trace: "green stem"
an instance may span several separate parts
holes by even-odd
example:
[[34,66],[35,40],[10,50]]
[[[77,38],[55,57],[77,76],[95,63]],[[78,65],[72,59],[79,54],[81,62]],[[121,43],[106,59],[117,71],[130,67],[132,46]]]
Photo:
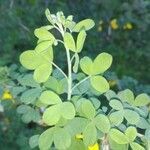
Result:
[[[72,66],[71,61],[70,52],[68,48],[66,48],[67,61],[68,65],[68,75],[67,80],[68,78],[67,82],[68,80],[68,86],[67,99],[70,100],[71,99],[72,91]],[[60,28],[60,32],[62,36],[63,38],[65,33],[65,31],[64,33],[63,27],[59,26],[62,28]],[[64,44],[65,43],[61,42],[61,40],[58,41]]]
[[110,150],[110,147],[107,135],[105,135],[103,140],[102,143],[102,150]]
[[59,70],[64,76],[67,80],[68,79],[67,75],[63,72],[64,71],[53,62],[51,62],[53,66]]
[[72,88],[72,91],[85,81],[91,77],[92,76],[88,76],[82,80],[78,83]]
[[72,89],[72,68],[70,54],[69,49],[66,48],[67,59],[68,67],[68,95],[67,99],[70,100],[71,99]]

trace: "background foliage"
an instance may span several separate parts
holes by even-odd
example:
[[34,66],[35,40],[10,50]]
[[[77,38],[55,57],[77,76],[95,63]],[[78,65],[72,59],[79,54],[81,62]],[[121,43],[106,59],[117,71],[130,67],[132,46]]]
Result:
[[[4,89],[8,89],[15,84],[10,81],[10,79],[15,78],[16,74],[21,73],[25,73],[25,71],[19,67],[18,59],[21,52],[34,46],[36,42],[33,32],[35,28],[39,27],[47,23],[43,13],[48,6],[53,14],[54,13],[61,10],[66,14],[71,14],[75,16],[75,20],[79,21],[85,18],[92,18],[96,23],[95,28],[90,31],[83,51],[81,55],[87,55],[94,58],[99,52],[106,51],[113,55],[114,60],[112,69],[116,72],[109,72],[106,74],[112,86],[116,91],[124,89],[128,87],[138,94],[142,92],[150,93],[149,77],[150,71],[150,42],[149,44],[150,34],[149,30],[150,22],[150,2],[147,0],[118,0],[114,1],[104,0],[91,0],[87,2],[86,0],[78,0],[74,1],[70,0],[27,0],[23,1],[17,0],[0,0],[0,57],[0,66],[3,67],[7,65],[9,68],[0,68],[0,78],[2,78],[2,82],[0,82],[0,94],[2,95]],[[28,145],[27,145],[29,137],[39,130],[34,123],[24,125],[20,119],[17,119],[15,109],[17,104],[10,101],[4,101],[3,103],[5,112],[0,113],[0,142],[0,148],[8,150],[10,145],[12,145],[12,149],[29,149]],[[62,54],[59,47],[55,53],[57,53],[56,60],[58,62],[64,67],[64,63],[62,58],[64,54]],[[129,23],[133,26],[129,29],[124,29],[124,26]],[[115,19],[114,27],[111,22]],[[18,67],[11,65],[15,63]],[[8,73],[8,79],[6,76]]]

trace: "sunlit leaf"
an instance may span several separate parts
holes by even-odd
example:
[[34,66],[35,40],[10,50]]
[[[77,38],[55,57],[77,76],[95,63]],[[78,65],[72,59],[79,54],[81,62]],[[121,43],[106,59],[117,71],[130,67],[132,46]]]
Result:
[[101,93],[103,93],[109,90],[109,85],[107,81],[104,77],[100,76],[92,76],[90,79],[91,84],[94,89]]
[[83,20],[76,24],[74,28],[73,27],[73,32],[80,32],[81,29],[89,30],[89,29],[93,28],[93,27],[95,24],[93,20],[89,19],[84,19],[86,20]]

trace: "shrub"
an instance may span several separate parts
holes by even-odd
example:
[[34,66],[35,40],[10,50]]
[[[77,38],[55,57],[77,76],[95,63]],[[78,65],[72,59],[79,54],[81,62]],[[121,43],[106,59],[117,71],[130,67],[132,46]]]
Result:
[[[67,150],[86,149],[99,149],[100,146],[103,150],[113,149],[114,150],[126,150],[130,147],[134,150],[142,150],[148,146],[150,128],[149,119],[149,110],[148,106],[150,99],[148,95],[143,93],[135,96],[131,90],[127,89],[116,93],[110,89],[109,84],[104,76],[104,72],[108,70],[112,63],[112,56],[109,54],[104,52],[99,54],[94,60],[86,56],[80,59],[79,55],[83,48],[87,33],[94,25],[94,21],[90,19],[86,19],[76,23],[73,20],[73,16],[64,16],[63,12],[59,12],[56,14],[51,14],[48,8],[45,13],[50,25],[43,26],[35,30],[34,34],[38,38],[37,45],[34,50],[27,50],[21,54],[20,59],[21,64],[26,68],[34,71],[33,78],[30,74],[23,80],[25,85],[30,88],[23,93],[20,100],[25,104],[19,106],[17,110],[22,116],[23,120],[26,122],[34,121],[47,129],[40,135],[38,134],[31,137],[29,142],[32,149],[37,146],[41,149],[63,149]],[[54,53],[57,53],[53,49],[60,44],[64,46],[67,58],[68,74],[65,73],[54,61]],[[52,70],[54,66],[56,69]]]

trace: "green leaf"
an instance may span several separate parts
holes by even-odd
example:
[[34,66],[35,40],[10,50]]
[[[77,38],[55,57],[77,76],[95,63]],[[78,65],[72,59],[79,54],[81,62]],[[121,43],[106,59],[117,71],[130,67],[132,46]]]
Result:
[[35,69],[34,74],[34,76],[33,76],[36,82],[40,83],[45,82],[47,81],[52,71],[52,65],[48,63],[46,64],[44,64]]
[[66,32],[64,35],[64,41],[65,47],[74,52],[76,52],[76,49],[75,42],[72,35],[70,33]]
[[118,110],[122,110],[123,108],[122,103],[118,100],[113,99],[113,100],[110,101],[109,104],[113,109]]
[[111,150],[128,150],[128,145],[126,144],[119,144],[114,141],[109,137],[109,141],[110,147]]
[[116,98],[117,96],[115,92],[111,90],[108,90],[105,94],[106,98],[110,101],[112,99]]
[[83,57],[80,61],[80,66],[82,70],[82,71],[88,75],[92,75],[93,62],[92,61],[89,57]]
[[65,86],[64,81],[65,83],[65,80],[67,85],[67,81],[64,77],[62,80],[58,80],[55,78],[51,76],[50,76],[48,80],[44,83],[44,86],[49,89],[52,90],[58,94],[60,94],[64,93],[65,90]]
[[52,43],[49,41],[42,41],[44,42],[39,42],[35,49],[36,52],[41,53],[48,50],[48,49],[52,49]]
[[136,125],[140,120],[140,117],[138,113],[132,110],[127,109],[125,110],[124,111],[124,115],[125,119],[129,122],[128,123]]
[[104,52],[100,54],[95,58],[94,62],[94,66],[93,73],[95,75],[103,73],[109,68],[110,68],[110,67],[112,63],[112,56],[109,54]]
[[49,10],[48,7],[45,12],[45,14],[49,22],[52,24],[54,23]]
[[[46,49],[41,48],[40,50],[40,47],[36,49],[36,51],[42,58],[43,59],[45,60],[45,63],[51,63],[53,60],[53,50],[52,46],[50,46]],[[45,44],[47,43],[43,43],[42,41],[41,45],[42,47],[42,43]],[[45,46],[46,46],[47,45],[45,45]]]
[[97,131],[95,125],[92,123],[90,123],[90,124],[86,126],[83,132],[83,141],[86,146],[92,145],[95,144],[95,143],[97,139]]
[[96,114],[95,109],[92,103],[88,100],[84,100],[81,104],[81,110],[83,114],[83,116],[89,119],[90,119],[94,118],[95,114]]
[[43,122],[50,126],[57,124],[61,116],[60,111],[60,105],[59,104],[51,106],[44,111],[43,115],[42,119],[43,117]]
[[91,101],[95,108],[96,109],[98,109],[99,108],[101,104],[100,100],[94,97],[91,97],[90,100]]
[[124,116],[124,112],[122,111],[118,111],[114,112],[109,115],[109,120],[110,118],[111,123],[117,126],[121,124],[123,122]]
[[29,111],[24,114],[23,114],[21,118],[23,122],[27,124],[31,122],[33,117],[31,114],[32,114],[32,107]]
[[[15,87],[16,86],[12,87],[11,94],[12,92],[13,97],[17,97],[20,93],[23,93],[26,89],[26,87],[24,86],[19,86]],[[31,82],[32,82],[32,81],[31,80]],[[34,85],[33,84],[33,86],[34,86]]]
[[75,47],[77,47],[76,51],[77,53],[81,52],[82,49],[86,38],[86,34],[85,30],[81,30],[78,35],[77,40],[77,46]]
[[23,114],[27,112],[31,109],[31,107],[27,105],[20,105],[17,109],[17,113],[22,114]]
[[84,144],[83,141],[75,139],[76,138],[72,138],[71,145],[67,150],[87,150],[87,148]]
[[30,89],[26,91],[22,94],[20,99],[21,101],[22,102],[26,104],[29,104],[35,102],[38,97],[39,97],[41,92],[41,88],[33,88],[35,89]]
[[39,136],[40,135],[35,135],[31,137],[30,136],[29,143],[29,144],[31,148],[32,149],[38,146]]
[[116,143],[121,144],[128,144],[129,143],[128,139],[125,134],[124,134],[118,130],[116,129],[111,129],[109,133],[109,135],[113,141],[114,140]]
[[33,78],[33,75],[31,74],[27,74],[25,75],[24,76],[17,79],[21,85],[26,86],[33,87],[37,87],[40,85],[36,82],[35,81]]
[[132,149],[133,150],[144,150],[146,149],[137,143],[133,142],[131,143],[130,144],[130,145]]
[[147,119],[140,117],[140,119],[137,125],[138,128],[144,129],[148,129],[150,126]]
[[72,103],[70,102],[63,102],[61,105],[61,114],[63,118],[68,119],[73,119],[75,115],[75,109]]
[[43,26],[41,27],[47,30],[50,30],[54,28],[52,25],[45,25],[47,26]]
[[127,128],[125,132],[125,134],[128,138],[130,142],[133,142],[135,139],[137,135],[137,131],[135,127],[130,126],[130,127]]
[[148,95],[143,93],[143,94],[138,95],[135,99],[134,104],[136,106],[141,107],[139,106],[144,106],[150,103],[150,99]]
[[85,126],[87,126],[89,122],[90,121],[84,118],[76,117],[74,118],[68,122],[66,126],[65,127],[69,132],[72,137],[76,135],[77,134],[78,134],[82,133],[85,128]]
[[41,116],[39,110],[35,109],[33,109],[32,113],[31,111],[32,115],[32,121],[37,123],[41,120]]
[[109,90],[109,85],[107,81],[104,77],[100,76],[92,76],[90,79],[91,84],[94,89],[101,93],[104,93]]
[[124,101],[128,102],[129,104],[133,104],[134,102],[134,95],[132,91],[128,89],[125,90],[120,92],[119,91],[118,95],[121,100]]
[[28,50],[24,52],[20,55],[20,61],[22,65],[26,68],[30,70],[33,70],[40,66],[42,63],[43,65],[43,60],[41,56],[40,55],[35,52],[37,51],[32,50]]
[[50,128],[48,129],[41,134],[39,138],[39,146],[40,150],[49,150],[51,147],[53,140],[53,136],[54,128]]
[[98,129],[104,133],[108,133],[110,129],[110,123],[108,117],[102,114],[99,114],[99,115],[95,117],[94,122],[95,120],[95,124]]
[[40,42],[48,40],[49,42],[53,44],[53,43],[55,39],[53,35],[48,31],[44,28],[42,26],[41,28],[35,29],[34,33],[37,38],[39,38]]
[[41,94],[40,99],[40,101],[45,104],[52,105],[57,104],[62,102],[59,96],[52,91],[45,91]]
[[86,20],[83,20],[76,24],[74,28],[73,27],[73,32],[79,32],[82,30],[80,29],[88,30],[94,27],[95,24],[93,20],[89,19],[84,19]]
[[58,149],[65,149],[69,148],[69,147],[71,144],[71,137],[67,130],[64,128],[59,128],[55,131],[54,138],[54,144],[57,150]]
[[73,69],[74,73],[77,73],[79,65],[79,56],[76,52],[75,55],[75,62],[73,66]]

